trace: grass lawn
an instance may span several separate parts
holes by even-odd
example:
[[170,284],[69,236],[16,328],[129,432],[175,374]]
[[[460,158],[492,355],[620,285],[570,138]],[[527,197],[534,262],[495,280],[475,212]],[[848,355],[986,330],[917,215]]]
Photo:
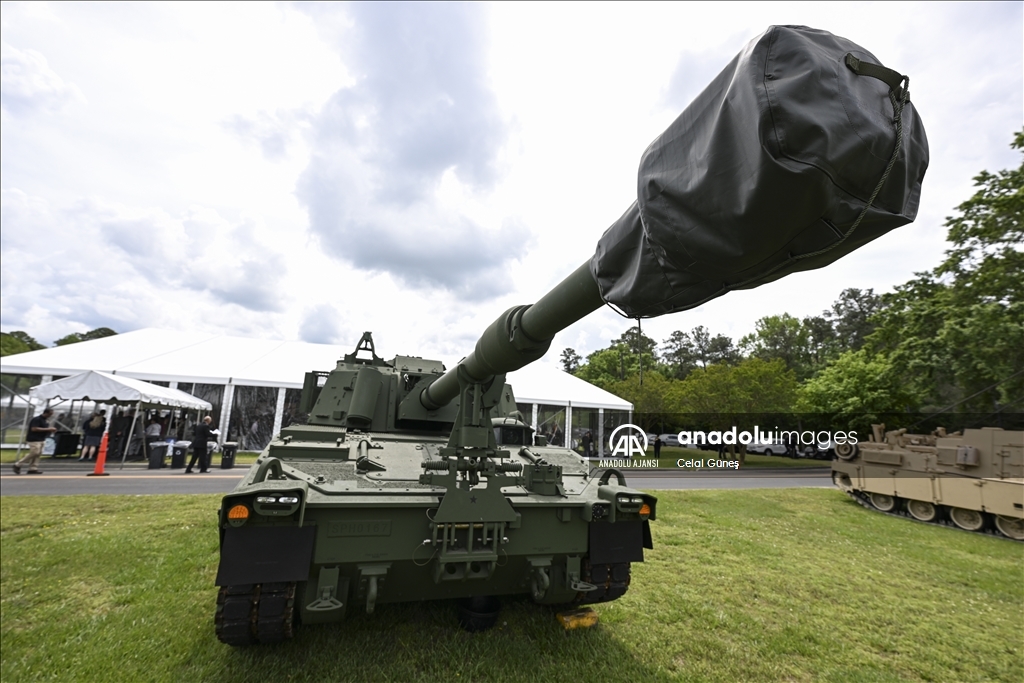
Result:
[[[252,465],[256,460],[260,453],[255,451],[241,451],[236,454],[236,464],[243,465]],[[214,455],[215,459],[219,457],[217,454]],[[215,461],[219,462],[219,458]]]
[[125,681],[639,681],[913,681],[1024,680],[1024,545],[871,514],[832,489],[781,490],[660,492],[659,520],[652,524],[655,546],[646,563],[634,565],[632,589],[621,600],[596,607],[602,622],[590,631],[563,632],[550,611],[523,600],[507,601],[497,628],[475,636],[459,630],[453,604],[380,605],[371,617],[354,608],[343,624],[305,627],[289,644],[237,650],[217,643],[213,630],[217,536],[214,516],[219,496],[0,497],[0,677],[5,683],[40,680]]

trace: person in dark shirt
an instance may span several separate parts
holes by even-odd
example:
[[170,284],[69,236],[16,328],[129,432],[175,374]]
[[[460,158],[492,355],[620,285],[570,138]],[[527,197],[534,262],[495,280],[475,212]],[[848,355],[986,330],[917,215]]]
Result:
[[590,459],[593,455],[593,439],[591,431],[588,430],[582,437],[582,444],[584,452],[584,457]]
[[38,463],[41,456],[46,437],[56,431],[56,427],[50,426],[49,419],[53,412],[51,408],[46,408],[41,415],[35,417],[29,422],[28,433],[26,439],[28,446],[28,454],[13,464],[13,469],[16,474],[21,474],[21,465],[28,464],[27,474],[39,474],[43,473],[38,469]]
[[200,469],[200,473],[207,473],[209,468],[208,443],[214,432],[211,428],[212,418],[207,415],[194,429],[194,434],[192,444],[193,454],[187,467],[184,473],[193,473],[193,468],[198,459]]
[[88,461],[96,458],[106,427],[105,411],[101,410],[96,412],[84,421],[82,426],[84,439],[80,461]]

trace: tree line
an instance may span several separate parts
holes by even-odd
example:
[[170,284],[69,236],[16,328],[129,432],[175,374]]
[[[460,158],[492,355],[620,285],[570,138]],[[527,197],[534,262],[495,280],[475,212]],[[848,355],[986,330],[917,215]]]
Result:
[[[6,356],[47,348],[26,332],[18,330],[7,333],[0,333],[0,356]],[[116,335],[115,331],[106,327],[101,327],[82,333],[71,333],[54,341],[54,347]]]
[[[562,369],[634,403],[638,414],[702,413],[814,413],[863,424],[887,413],[1021,413],[1024,403],[1024,163],[1018,168],[975,176],[976,193],[945,220],[948,248],[941,263],[882,295],[870,289],[846,289],[827,311],[800,319],[786,313],[761,317],[752,333],[735,340],[699,325],[688,331],[676,331],[659,343],[633,326],[607,346],[584,357],[569,347],[561,352]],[[1015,134],[1011,148],[1024,151],[1024,131]]]

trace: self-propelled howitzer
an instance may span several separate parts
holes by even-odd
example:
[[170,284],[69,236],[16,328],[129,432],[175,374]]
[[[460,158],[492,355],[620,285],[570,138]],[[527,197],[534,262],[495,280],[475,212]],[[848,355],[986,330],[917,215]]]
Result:
[[352,608],[373,612],[377,604],[447,598],[466,598],[465,623],[472,627],[486,623],[486,598],[524,593],[540,604],[585,604],[617,599],[629,588],[632,567],[652,545],[650,522],[656,519],[657,498],[628,487],[622,474],[611,470],[592,477],[588,462],[571,450],[547,444],[519,415],[504,375],[544,356],[555,334],[606,303],[629,317],[649,317],[694,307],[731,290],[755,287],[793,272],[820,267],[915,217],[928,154],[924,130],[909,99],[909,79],[887,68],[863,48],[822,30],[775,26],[749,44],[642,155],[636,200],[601,237],[595,254],[535,304],[511,308],[488,327],[468,357],[446,373],[441,363],[411,356],[377,357],[370,333],[330,371],[306,374],[300,411],[309,413],[308,424],[288,426],[275,438],[220,508],[221,555],[216,626],[219,639],[235,646],[290,638],[295,624],[338,621]]
[[537,440],[516,411],[514,397],[502,373],[475,382],[459,372],[459,396],[433,408],[420,404],[423,386],[438,382],[444,367],[439,362],[401,355],[388,362],[377,356],[368,332],[354,352],[343,357],[333,371],[307,373],[301,408],[310,412],[309,424],[285,427],[221,507],[222,546],[216,626],[219,639],[234,646],[289,638],[296,622],[317,623],[341,620],[352,607],[372,612],[378,604],[445,598],[478,599],[464,606],[467,626],[481,627],[493,613],[481,599],[525,593],[541,604],[589,604],[620,598],[630,584],[630,563],[643,560],[644,548],[652,545],[648,522],[656,517],[656,498],[625,486],[624,478],[614,471],[592,478],[587,460],[572,451]]

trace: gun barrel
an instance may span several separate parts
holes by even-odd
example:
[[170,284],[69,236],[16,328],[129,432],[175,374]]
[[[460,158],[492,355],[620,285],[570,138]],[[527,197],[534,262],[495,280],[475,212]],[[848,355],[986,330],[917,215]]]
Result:
[[533,305],[512,307],[490,325],[478,341],[474,350],[455,367],[424,389],[420,395],[420,403],[429,410],[435,410],[453,400],[459,393],[458,373],[460,366],[471,380],[482,382],[495,375],[514,371],[542,357],[556,334],[600,307],[603,303],[598,286],[591,273],[589,259]]
[[827,32],[799,26],[774,26],[743,49],[669,127],[649,145],[639,163],[636,201],[600,237],[594,256],[532,306],[510,308],[486,330],[471,354],[420,394],[421,406],[434,411],[459,393],[459,376],[478,382],[525,366],[545,354],[555,334],[607,302],[631,317],[650,317],[695,308],[732,290],[753,288],[795,272],[820,268],[885,233],[915,219],[929,156],[925,130],[908,95],[909,78],[883,66],[859,45]]

